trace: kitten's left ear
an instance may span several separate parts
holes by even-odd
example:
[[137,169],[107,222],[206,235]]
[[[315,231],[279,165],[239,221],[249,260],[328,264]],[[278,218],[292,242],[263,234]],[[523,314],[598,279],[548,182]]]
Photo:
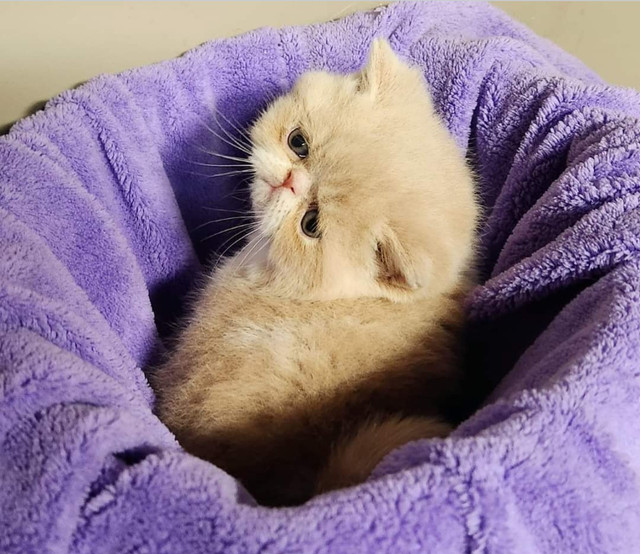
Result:
[[387,228],[377,242],[377,249],[376,254],[378,265],[378,281],[382,284],[390,287],[398,291],[410,292],[418,289],[422,286],[417,269],[411,260],[406,250],[402,245],[394,232]]
[[399,72],[407,66],[400,60],[386,40],[379,38],[373,41],[367,64],[360,73],[358,87],[362,91],[367,91],[375,95],[390,89],[394,88]]

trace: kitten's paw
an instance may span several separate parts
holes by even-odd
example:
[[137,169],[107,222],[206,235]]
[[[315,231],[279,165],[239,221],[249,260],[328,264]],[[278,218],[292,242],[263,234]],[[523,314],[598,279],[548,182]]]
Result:
[[383,458],[393,450],[409,442],[421,439],[447,436],[453,429],[450,425],[434,417],[410,417],[392,416],[385,419],[377,418],[364,423],[353,433],[340,439],[333,449],[326,464],[319,474],[316,492],[320,493],[335,489],[356,485],[366,480]]

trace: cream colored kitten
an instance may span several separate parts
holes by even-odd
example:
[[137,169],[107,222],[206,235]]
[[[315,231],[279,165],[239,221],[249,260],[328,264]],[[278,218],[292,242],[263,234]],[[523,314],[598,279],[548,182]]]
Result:
[[408,441],[447,434],[450,428],[439,417],[458,385],[457,343],[477,216],[472,179],[459,150],[434,112],[421,74],[398,59],[386,42],[375,41],[367,66],[359,74],[344,76],[316,72],[303,75],[290,93],[276,100],[251,129],[252,201],[258,224],[247,245],[210,278],[173,353],[156,378],[160,415],[186,450],[212,462],[238,478],[260,503],[272,505],[299,504],[318,492],[362,482],[387,453]]

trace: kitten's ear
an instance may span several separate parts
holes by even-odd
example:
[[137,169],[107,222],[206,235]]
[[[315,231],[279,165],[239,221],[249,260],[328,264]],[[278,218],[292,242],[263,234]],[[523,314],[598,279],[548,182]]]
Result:
[[389,88],[392,88],[397,79],[398,72],[403,66],[403,62],[399,59],[386,40],[379,38],[373,41],[367,64],[363,69],[359,76],[358,89],[361,91],[366,91],[375,95]]
[[383,284],[407,292],[419,289],[422,285],[419,280],[417,271],[407,252],[403,247],[395,234],[389,229],[385,229],[383,235],[378,239],[376,254],[378,265],[378,280]]

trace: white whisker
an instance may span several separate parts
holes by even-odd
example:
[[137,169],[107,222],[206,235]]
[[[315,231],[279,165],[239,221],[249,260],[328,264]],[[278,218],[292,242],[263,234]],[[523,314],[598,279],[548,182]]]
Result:
[[216,117],[216,122],[220,130],[227,138],[219,134],[204,121],[203,123],[207,129],[221,140],[231,146],[248,154],[250,154],[250,145],[243,143],[229,133],[224,126],[220,125],[220,123]]
[[239,147],[245,147],[251,150],[251,143],[246,143],[242,141],[239,137],[233,135],[229,132],[227,130],[224,126],[220,124],[216,116],[216,122],[218,125],[220,130],[235,144]]
[[190,171],[185,171],[186,174],[191,175],[208,178],[214,177],[210,174],[207,174],[198,172]]
[[240,169],[242,170],[238,170],[220,173],[210,175],[211,178],[233,175],[239,175],[249,173],[253,174],[253,170],[251,169]]
[[[244,173],[244,171],[237,172],[235,171],[228,172],[217,174],[207,174],[199,172],[189,171],[185,171],[186,174],[206,178],[204,179],[210,180],[219,177],[234,175],[240,175]],[[239,182],[237,188],[242,188],[245,182]]]
[[[244,237],[248,236],[244,229],[235,233],[230,237],[229,237],[222,243],[218,249],[219,250],[221,249],[227,244],[235,238],[240,237]],[[224,251],[222,255],[224,255],[228,249]]]
[[199,145],[191,144],[192,147],[197,149],[202,152],[209,155],[235,161],[243,162],[247,162],[248,158],[237,157],[235,156],[226,155],[203,148]]
[[251,214],[246,214],[244,215],[236,216],[232,217],[228,217],[211,220],[201,224],[192,229],[191,232],[197,231],[199,229],[211,224],[218,223],[225,221],[232,221],[245,220],[251,218]]
[[202,242],[209,240],[214,237],[231,231],[237,229],[241,229],[245,230],[246,229],[250,230],[257,225],[256,222],[248,222],[243,224],[224,229],[208,236],[202,239]]
[[248,155],[252,153],[246,147],[235,144],[231,142],[227,139],[220,135],[210,127],[204,122],[203,123],[206,128],[215,136],[220,140],[235,149],[244,152]]
[[260,247],[256,253],[257,256],[263,249],[269,245],[269,241],[268,240],[264,240],[266,241],[263,241],[263,245]]
[[[242,232],[235,234],[234,237],[240,236],[229,245],[225,249],[222,253],[218,256],[213,268],[212,267],[211,274],[213,275],[217,269],[219,265],[224,258],[227,252],[235,245],[246,238],[246,234]],[[228,241],[224,241],[223,245],[227,242]]]
[[217,115],[219,115],[235,130],[243,137],[246,139],[248,144],[251,145],[252,143],[251,137],[247,133],[246,131],[241,128],[236,120],[236,125],[232,122],[221,112],[216,109],[215,111]]
[[223,113],[215,109],[216,121],[220,127],[220,128],[224,130],[224,126],[220,124],[217,118],[218,115],[221,116],[228,125],[240,135],[233,138],[239,142],[245,144],[250,147],[252,143],[252,141],[250,137],[246,135],[244,131],[240,129],[238,125],[234,125]]
[[232,190],[217,200],[219,201],[223,201],[230,198],[233,198],[238,201],[243,203],[247,202],[247,198],[239,198],[232,195],[235,195],[233,194],[238,192],[237,187]]
[[245,248],[249,249],[247,251],[237,266],[236,271],[242,267],[245,262],[251,254],[260,243],[260,241],[265,237],[261,234],[260,234],[256,237],[257,239],[254,245],[249,248],[250,244],[251,246],[251,240],[247,245]]
[[243,214],[251,215],[252,214],[262,213],[266,213],[266,210],[255,210],[251,209],[243,210],[234,210],[222,208],[204,206],[203,208],[206,210],[226,212],[232,213]]
[[244,198],[233,195],[233,193],[232,193],[228,196],[224,198],[232,198],[238,201],[246,201],[246,198]]
[[212,164],[201,162],[193,161],[189,162],[195,165],[197,165],[207,167],[221,167],[225,168],[234,167],[240,167],[247,166],[248,168],[252,168],[251,164],[247,162],[245,163],[223,164]]

